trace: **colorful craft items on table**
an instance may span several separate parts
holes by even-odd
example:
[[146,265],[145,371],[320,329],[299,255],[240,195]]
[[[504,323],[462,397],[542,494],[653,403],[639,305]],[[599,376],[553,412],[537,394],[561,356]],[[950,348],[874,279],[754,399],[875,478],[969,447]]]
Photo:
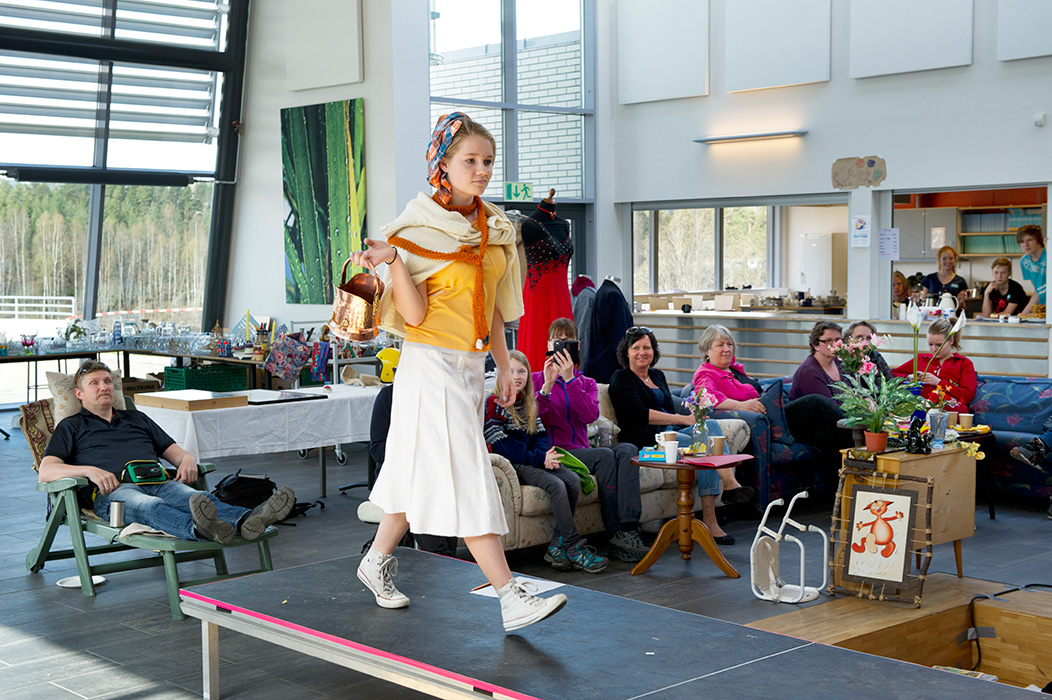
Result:
[[34,348],[36,340],[36,334],[23,334],[21,337],[21,341],[24,355],[30,355],[34,354]]
[[328,363],[330,350],[330,343],[326,342],[314,342],[310,357],[311,371],[310,373],[312,381],[321,382],[325,382],[326,378],[326,368]]
[[229,338],[221,338],[216,341],[216,353],[218,357],[231,358],[233,355],[233,350],[231,342]]

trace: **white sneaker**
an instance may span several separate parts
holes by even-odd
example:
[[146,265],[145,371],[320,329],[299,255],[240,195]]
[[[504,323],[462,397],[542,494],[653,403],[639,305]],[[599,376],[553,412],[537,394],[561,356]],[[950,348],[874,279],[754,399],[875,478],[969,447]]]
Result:
[[357,571],[357,577],[375,596],[377,604],[381,607],[391,609],[407,607],[410,602],[409,598],[397,590],[393,583],[393,578],[397,572],[397,559],[392,555],[385,555],[370,547],[369,551],[364,556]]
[[567,602],[566,596],[562,594],[556,594],[546,598],[541,598],[533,595],[526,591],[523,584],[514,579],[497,591],[500,601],[504,628],[507,633],[530,625],[540,621],[560,610]]

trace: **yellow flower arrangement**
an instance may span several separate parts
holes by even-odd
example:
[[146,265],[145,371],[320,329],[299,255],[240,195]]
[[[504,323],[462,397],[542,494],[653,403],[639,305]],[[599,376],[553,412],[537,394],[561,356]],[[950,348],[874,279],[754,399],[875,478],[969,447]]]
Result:
[[978,460],[983,460],[986,454],[980,451],[978,443],[970,442],[962,442],[958,444],[965,450],[967,455]]

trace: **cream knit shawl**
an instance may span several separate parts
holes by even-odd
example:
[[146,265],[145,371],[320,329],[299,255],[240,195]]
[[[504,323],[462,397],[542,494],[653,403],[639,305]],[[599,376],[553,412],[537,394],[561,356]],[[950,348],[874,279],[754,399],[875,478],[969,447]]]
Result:
[[[440,253],[452,253],[465,244],[476,246],[481,243],[481,234],[462,214],[445,210],[424,193],[419,193],[416,199],[410,202],[399,216],[380,231],[385,240],[396,234],[401,237],[425,248]],[[483,202],[489,233],[488,246],[502,246],[506,259],[505,274],[496,282],[496,304],[505,322],[517,319],[523,314],[522,283],[520,275],[520,258],[525,259],[521,246],[517,247],[514,227],[501,210],[490,203]],[[378,272],[385,286],[379,305],[380,325],[385,331],[402,336],[406,334],[405,321],[395,308],[389,266],[383,266]],[[399,248],[398,254],[406,265],[414,285],[418,285],[432,275],[449,265],[450,261],[426,259]]]

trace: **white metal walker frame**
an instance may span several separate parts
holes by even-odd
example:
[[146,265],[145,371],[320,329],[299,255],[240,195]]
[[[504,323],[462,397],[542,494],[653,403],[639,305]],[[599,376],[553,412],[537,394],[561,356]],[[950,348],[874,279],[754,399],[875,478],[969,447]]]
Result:
[[[789,517],[797,499],[808,497],[808,492],[804,491],[795,495],[791,500],[782,519],[779,529],[775,531],[767,527],[767,520],[774,507],[784,505],[784,499],[779,498],[768,504],[750,549],[751,587],[753,594],[759,599],[793,604],[815,600],[827,585],[828,577],[829,539],[825,531],[814,525],[805,526]],[[787,524],[802,532],[816,532],[822,536],[824,557],[822,583],[820,587],[805,586],[805,548],[803,542],[791,534],[783,534]],[[780,577],[780,544],[783,540],[797,544],[800,552],[800,585],[788,584]]]

